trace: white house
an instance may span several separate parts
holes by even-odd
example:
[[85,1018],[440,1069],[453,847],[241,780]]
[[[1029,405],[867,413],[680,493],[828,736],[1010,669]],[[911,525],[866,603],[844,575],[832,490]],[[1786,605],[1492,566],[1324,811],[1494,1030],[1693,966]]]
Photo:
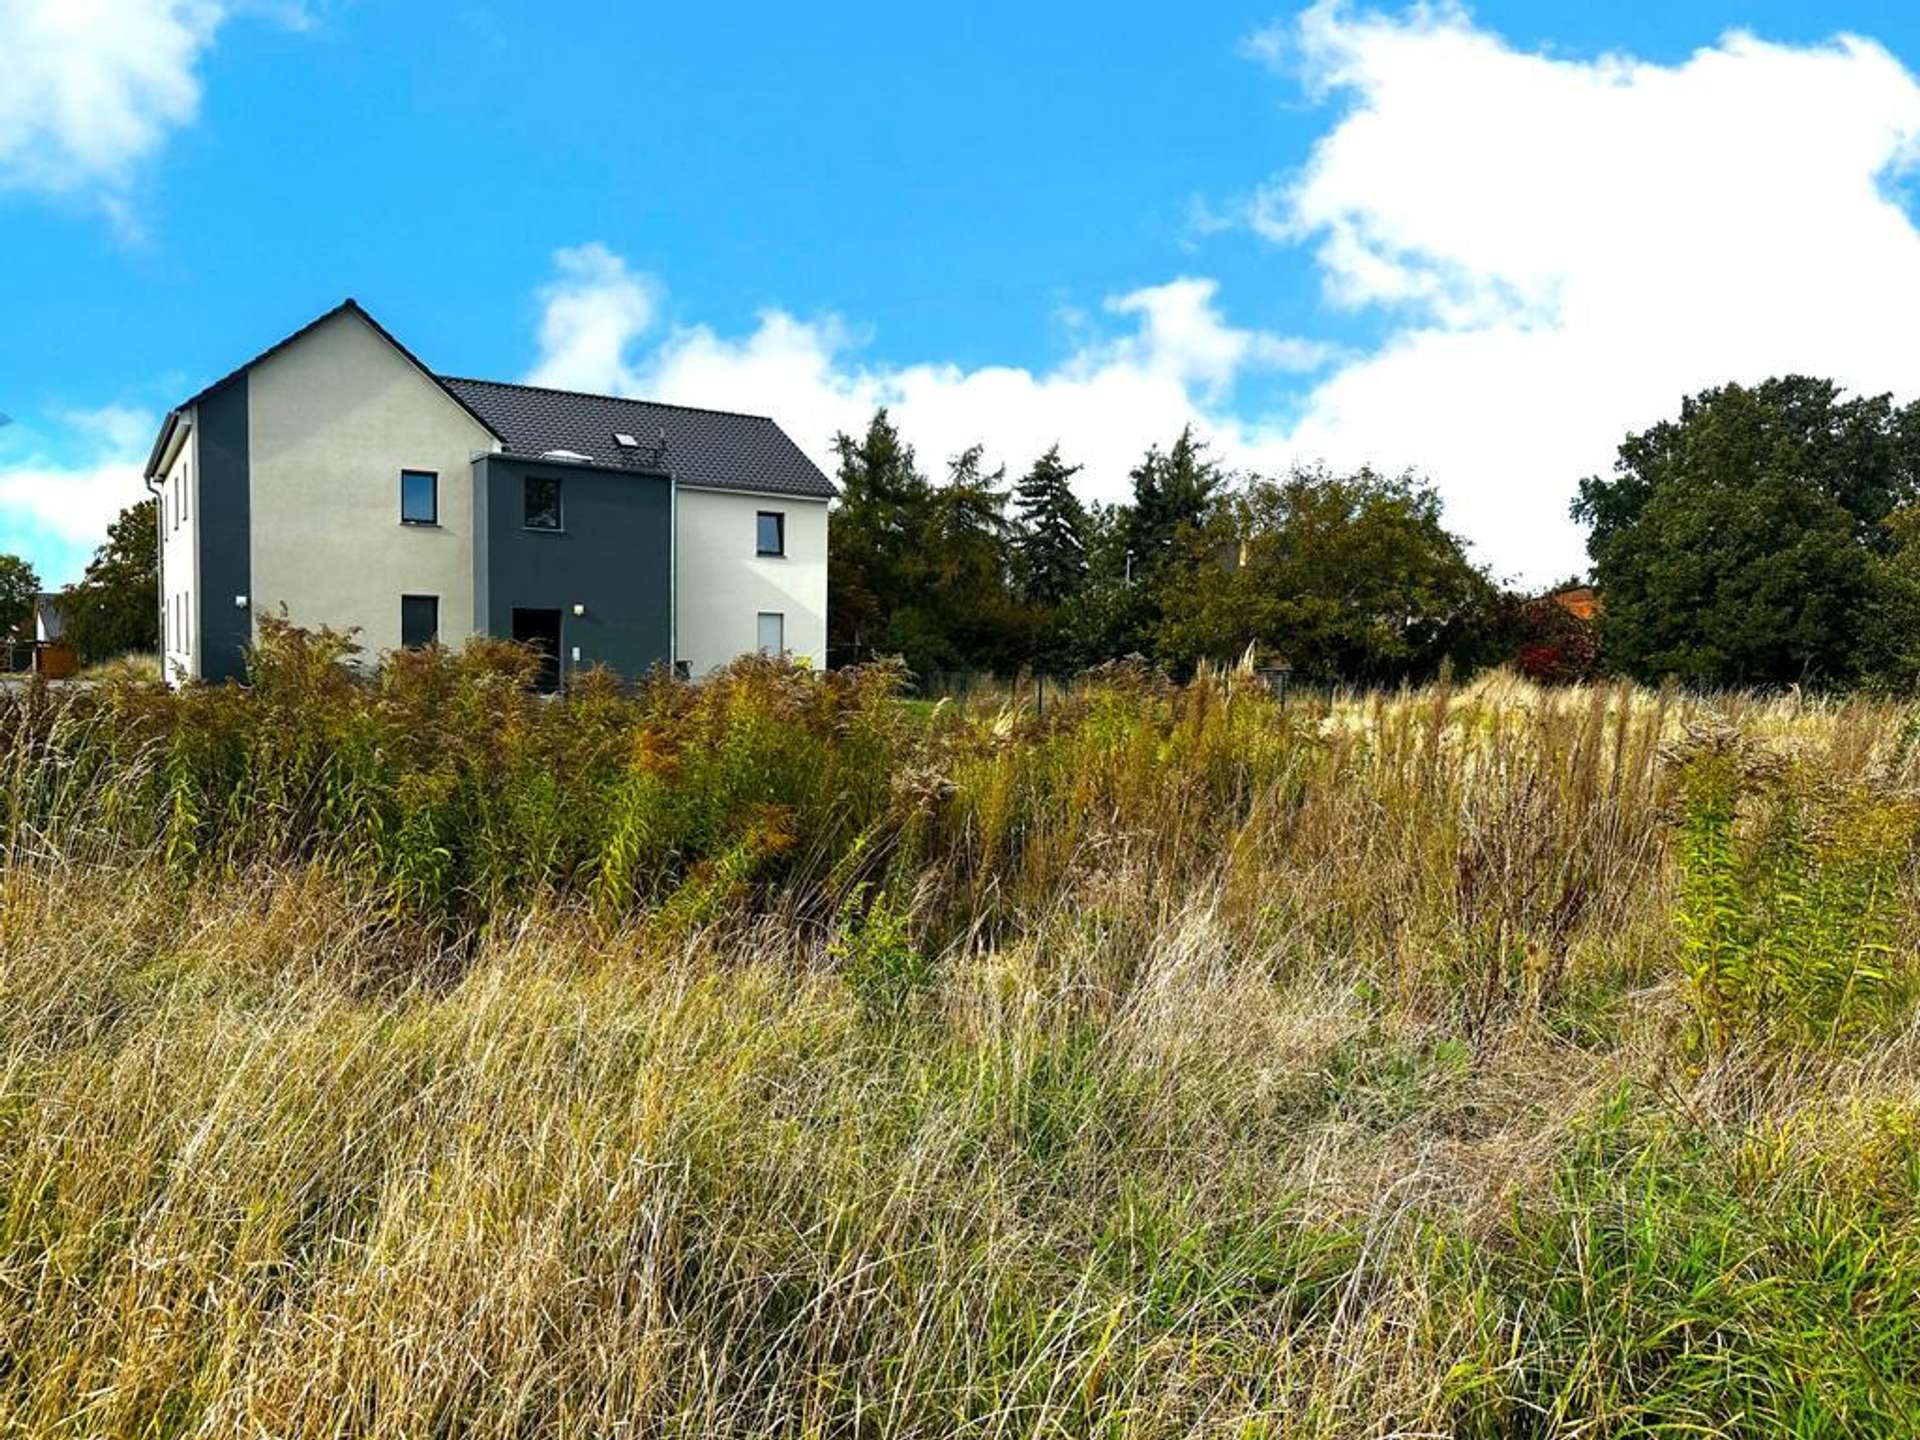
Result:
[[770,418],[435,374],[350,299],[182,403],[165,418],[145,471],[160,508],[163,657],[170,677],[237,677],[258,615],[283,613],[298,624],[356,628],[368,654],[487,633],[529,641],[551,657],[545,683],[597,663],[632,677],[664,663],[695,677],[755,649],[825,661],[829,481]]

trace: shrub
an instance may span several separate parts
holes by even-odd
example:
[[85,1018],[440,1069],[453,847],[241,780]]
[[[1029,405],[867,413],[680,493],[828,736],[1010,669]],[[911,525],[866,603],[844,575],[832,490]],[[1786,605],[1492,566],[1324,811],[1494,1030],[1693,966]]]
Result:
[[1795,1044],[1831,1043],[1855,1037],[1898,1013],[1911,993],[1912,967],[1898,946],[1902,904],[1900,889],[1920,828],[1920,810],[1913,798],[1868,781],[1837,782],[1787,762],[1726,727],[1695,728],[1673,756],[1678,805],[1682,954],[1690,978],[1701,1042],[1716,1050],[1748,1035]]
[[872,891],[864,884],[856,887],[842,908],[839,929],[829,948],[829,955],[837,963],[843,980],[868,1014],[880,1018],[898,1018],[905,1013],[913,998],[933,980],[932,966],[914,943],[910,913],[892,901],[885,891]]

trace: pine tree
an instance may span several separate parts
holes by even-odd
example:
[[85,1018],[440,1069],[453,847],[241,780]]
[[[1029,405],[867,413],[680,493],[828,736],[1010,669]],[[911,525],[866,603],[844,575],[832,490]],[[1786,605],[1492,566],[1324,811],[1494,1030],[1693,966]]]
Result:
[[1130,528],[1136,573],[1151,576],[1168,559],[1183,528],[1199,528],[1225,481],[1219,466],[1205,456],[1206,444],[1195,439],[1189,424],[1166,454],[1153,447],[1132,474],[1135,503]]
[[1071,479],[1083,467],[1065,465],[1055,443],[1016,484],[1015,500],[1024,526],[1016,542],[1026,599],[1044,606],[1058,606],[1082,587],[1087,576],[1087,512],[1071,488]]
[[868,660],[884,648],[890,617],[909,600],[910,574],[918,545],[929,518],[930,486],[916,467],[914,449],[903,441],[884,407],[876,411],[862,437],[837,434],[832,445],[839,458],[837,474],[840,493],[829,530],[829,646],[835,664]]
[[890,616],[888,648],[902,654],[916,674],[936,670],[1002,670],[1018,661],[1023,628],[1009,585],[1009,531],[1004,467],[988,473],[982,466],[983,447],[975,444],[950,460],[947,480],[929,491],[924,525],[912,550],[904,601]]

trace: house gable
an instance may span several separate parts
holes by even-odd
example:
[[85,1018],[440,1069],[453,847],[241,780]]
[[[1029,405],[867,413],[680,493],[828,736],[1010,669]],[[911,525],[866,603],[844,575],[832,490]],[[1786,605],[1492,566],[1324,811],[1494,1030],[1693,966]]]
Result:
[[[437,597],[440,637],[455,645],[472,633],[472,456],[498,448],[496,437],[355,306],[340,309],[251,365],[245,374],[249,464],[251,612],[285,613],[298,624],[355,628],[369,656],[401,644],[401,595]],[[427,472],[437,477],[438,508],[432,525],[401,523],[401,472]]]

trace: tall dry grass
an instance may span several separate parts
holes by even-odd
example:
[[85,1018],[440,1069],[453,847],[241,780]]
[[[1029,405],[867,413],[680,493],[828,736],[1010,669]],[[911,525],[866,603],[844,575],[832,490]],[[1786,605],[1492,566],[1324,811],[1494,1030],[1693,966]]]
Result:
[[754,663],[704,689],[591,687],[558,705],[524,697],[509,651],[418,658],[364,690],[337,675],[330,636],[276,635],[253,690],[167,694],[139,685],[18,696],[0,721],[0,1430],[95,1435],[1831,1435],[1912,1433],[1920,1380],[1911,788],[1920,723],[1892,703],[1537,689],[1506,679],[1281,708],[1231,674],[1174,690],[1143,674],[1111,674],[1044,715],[901,706],[884,672],[817,679]]

